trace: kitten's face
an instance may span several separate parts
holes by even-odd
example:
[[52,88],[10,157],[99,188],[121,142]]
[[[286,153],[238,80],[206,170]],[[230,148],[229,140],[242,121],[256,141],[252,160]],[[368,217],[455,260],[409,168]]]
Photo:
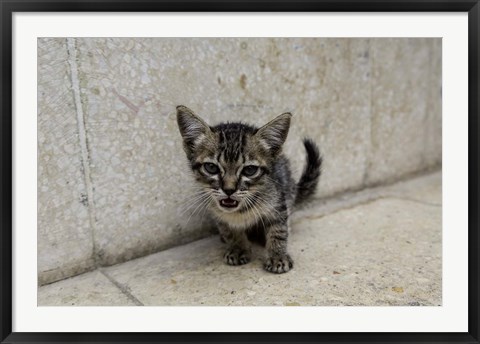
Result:
[[177,120],[184,142],[184,148],[196,179],[200,186],[198,197],[205,205],[210,206],[213,210],[225,213],[255,211],[273,181],[269,176],[272,164],[279,153],[288,133],[291,115],[287,113],[280,116],[259,129],[248,125],[237,123],[227,123],[211,127],[186,107],[180,106],[177,110]]

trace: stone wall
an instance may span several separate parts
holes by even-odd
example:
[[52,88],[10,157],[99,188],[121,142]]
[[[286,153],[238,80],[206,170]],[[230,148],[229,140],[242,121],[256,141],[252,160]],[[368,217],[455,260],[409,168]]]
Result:
[[324,156],[323,174],[316,197],[327,197],[349,190],[390,182],[414,173],[441,165],[441,39],[417,38],[412,39],[216,38],[44,38],[38,40],[38,267],[39,283],[44,284],[92,269],[96,266],[110,265],[210,235],[215,231],[198,209],[188,207],[190,180],[175,117],[175,106],[181,104],[190,107],[211,124],[223,121],[245,121],[260,125],[286,110],[294,114],[285,151],[292,161],[296,177],[301,172],[305,159],[301,138],[308,135],[318,143]]

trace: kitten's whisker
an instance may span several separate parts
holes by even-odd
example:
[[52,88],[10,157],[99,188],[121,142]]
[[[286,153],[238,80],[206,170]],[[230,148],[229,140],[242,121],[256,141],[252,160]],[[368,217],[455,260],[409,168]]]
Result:
[[187,206],[201,198],[201,197],[205,195],[205,193],[200,193],[200,194],[189,196],[183,199],[182,200],[177,206],[183,209],[185,205],[186,206]]
[[275,212],[276,215],[281,216],[280,212],[277,211],[272,204],[271,204],[266,200],[259,195],[257,194],[256,194],[253,196],[265,206],[272,211]]
[[201,190],[197,190],[192,193],[190,193],[186,195],[182,198],[182,202],[184,200],[186,200],[193,196],[201,194],[206,192],[207,191],[202,188],[203,189],[198,188]]
[[[261,202],[257,205],[260,207],[269,215],[272,215],[271,216],[272,218],[276,217],[280,217],[282,215],[275,209],[274,209],[272,205],[271,205],[258,195],[253,195],[255,198],[255,200]],[[272,220],[269,216],[268,216],[264,219],[267,220],[270,226],[272,225]]]
[[[254,203],[255,202],[251,202],[252,208],[253,210],[257,212],[261,222],[262,222],[262,224],[265,230],[267,227],[265,225],[264,221],[259,209],[258,209]],[[252,201],[251,199],[250,201]]]
[[181,216],[184,214],[194,206],[198,204],[198,203],[202,203],[203,201],[209,197],[210,196],[206,193],[203,194],[195,198],[187,208],[181,209],[181,211],[179,215]]
[[267,175],[266,174],[266,178],[269,179],[269,180],[283,188],[285,187],[285,185],[281,183],[280,182],[275,180],[271,177]]
[[245,199],[247,206],[247,213],[250,217],[252,214],[255,221],[256,222],[258,222],[256,213],[254,211],[253,213],[253,208],[251,206],[251,201],[252,200],[248,199],[248,195]]
[[184,198],[179,205],[182,209],[184,205],[189,205],[192,203],[194,203],[201,198],[207,193],[204,192],[198,192],[198,193],[190,195]]
[[282,215],[275,209],[274,205],[265,198],[261,196],[264,196],[264,194],[262,193],[258,193],[260,194],[256,194],[255,196],[266,205],[273,210],[279,215]]
[[207,203],[204,208],[201,218],[201,223],[203,226],[204,217],[208,208],[211,204],[212,200],[210,198],[210,202]]
[[[206,204],[210,201],[210,197],[206,197],[195,209],[189,217],[185,225],[186,226],[187,226],[189,222],[192,217],[196,212],[199,208],[205,204]],[[209,195],[207,194],[207,196],[211,196]]]

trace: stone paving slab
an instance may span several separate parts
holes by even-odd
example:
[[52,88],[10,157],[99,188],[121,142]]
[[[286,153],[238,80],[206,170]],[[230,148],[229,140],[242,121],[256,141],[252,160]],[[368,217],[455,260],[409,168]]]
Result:
[[[290,237],[290,252],[295,261],[295,268],[286,274],[275,275],[262,270],[263,249],[255,245],[252,263],[238,267],[231,267],[222,262],[223,245],[217,236],[201,240],[111,267],[102,269],[116,285],[110,284],[106,278],[102,279],[107,285],[88,286],[87,277],[100,272],[94,272],[40,288],[39,305],[71,304],[68,294],[75,296],[74,304],[122,305],[142,304],[148,306],[184,306],[203,305],[268,306],[272,305],[287,306],[390,306],[437,306],[442,304],[441,227],[442,214],[441,199],[441,173],[435,173],[387,187],[371,189],[325,202],[318,202],[296,213],[292,220],[292,233]],[[66,281],[60,297],[45,293],[42,288],[52,288]],[[97,293],[104,287],[109,290],[117,288],[118,293]],[[76,281],[85,275],[82,285]],[[93,289],[80,292],[82,288]]]
[[260,249],[255,250],[253,262],[242,267],[231,267],[222,262],[223,245],[216,237],[210,238],[133,261],[108,269],[109,274],[121,284],[127,286],[144,305],[377,305],[441,305],[441,208],[433,206],[393,199],[383,199],[318,218],[313,214],[293,223],[290,250],[296,264],[291,272],[281,275],[275,275],[262,270],[262,253]]
[[38,305],[41,306],[134,306],[135,302],[126,295],[103,274],[97,270],[91,272],[63,280],[58,282],[43,286],[38,289]]
[[403,181],[387,187],[382,188],[384,194],[401,198],[405,198],[435,205],[442,205],[442,171],[419,177],[412,180]]

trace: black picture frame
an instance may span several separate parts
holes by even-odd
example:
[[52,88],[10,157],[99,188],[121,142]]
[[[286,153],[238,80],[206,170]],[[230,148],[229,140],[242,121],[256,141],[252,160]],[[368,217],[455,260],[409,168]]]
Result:
[[[379,342],[412,343],[479,343],[479,264],[480,258],[479,225],[479,130],[480,122],[478,101],[479,97],[479,25],[480,5],[478,0],[457,1],[453,0],[398,0],[392,1],[370,0],[328,0],[276,1],[261,0],[253,2],[249,0],[225,1],[210,0],[172,1],[145,0],[141,1],[121,0],[82,1],[42,0],[0,0],[1,44],[1,122],[0,149],[1,153],[0,186],[1,203],[0,216],[0,253],[1,257],[0,272],[0,343],[165,343],[169,342],[204,343],[233,342],[237,343],[340,342],[364,343]],[[468,136],[469,161],[468,174],[469,178],[468,259],[468,332],[462,333],[30,333],[12,332],[12,195],[12,119],[12,15],[16,12],[88,12],[94,12],[238,12],[459,12],[468,12]]]

